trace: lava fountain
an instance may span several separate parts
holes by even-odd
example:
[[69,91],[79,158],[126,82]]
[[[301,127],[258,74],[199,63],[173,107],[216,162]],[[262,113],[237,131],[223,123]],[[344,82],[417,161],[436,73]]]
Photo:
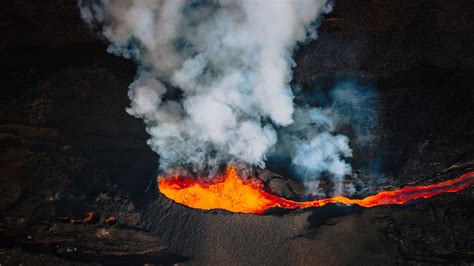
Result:
[[377,194],[360,199],[352,199],[342,196],[301,202],[289,200],[270,193],[263,190],[263,185],[261,181],[252,179],[245,181],[239,175],[236,168],[230,166],[224,174],[215,178],[192,178],[176,176],[172,177],[159,179],[159,189],[162,194],[176,202],[192,208],[205,210],[222,209],[238,213],[244,213],[261,214],[271,208],[277,207],[287,209],[305,208],[314,207],[320,207],[330,203],[340,203],[348,205],[355,204],[364,207],[372,207],[381,205],[396,204],[403,204],[419,198],[430,198],[443,193],[452,192],[456,192],[467,188],[474,184],[474,172],[470,172],[454,179],[431,185],[407,187],[391,191],[384,191]]

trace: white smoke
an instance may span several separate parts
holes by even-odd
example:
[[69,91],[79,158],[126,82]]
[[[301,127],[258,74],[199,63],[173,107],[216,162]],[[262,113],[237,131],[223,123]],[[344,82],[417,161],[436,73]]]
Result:
[[[144,119],[151,137],[148,143],[160,156],[160,168],[165,171],[183,165],[191,166],[196,170],[228,163],[242,163],[264,167],[266,155],[279,150],[279,145],[293,157],[293,165],[303,177],[316,178],[325,171],[339,178],[350,173],[351,167],[342,159],[352,154],[347,137],[332,133],[334,129],[334,115],[323,109],[295,106],[293,93],[289,85],[292,78],[293,50],[297,44],[316,38],[315,23],[320,15],[329,12],[333,6],[325,0],[219,0],[207,1],[163,0],[101,0],[93,1],[79,0],[82,17],[91,25],[101,25],[103,35],[111,43],[107,51],[135,60],[139,65],[136,80],[131,84],[129,94],[131,105],[127,110],[129,114]],[[278,131],[287,128],[286,133],[280,134],[280,141]]]

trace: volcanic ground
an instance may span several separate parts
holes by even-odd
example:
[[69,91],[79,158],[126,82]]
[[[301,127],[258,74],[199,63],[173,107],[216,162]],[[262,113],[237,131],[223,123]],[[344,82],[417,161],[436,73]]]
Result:
[[[75,1],[34,1],[20,0],[2,3],[0,51],[5,72],[0,101],[0,265],[146,264],[212,264],[216,265],[271,264],[305,265],[450,263],[455,264],[474,264],[474,188],[399,205],[369,208],[328,205],[324,207],[291,211],[273,210],[263,215],[231,213],[223,210],[207,211],[192,209],[173,202],[159,193],[156,182],[158,157],[146,144],[147,134],[141,121],[126,114],[128,84],[133,80],[136,67],[133,63],[106,53],[106,42],[82,22]],[[371,85],[376,91],[365,100],[373,103],[364,111],[377,113],[378,123],[367,121],[375,135],[370,140],[370,152],[355,149],[353,163],[360,180],[380,180],[380,184],[366,183],[361,189],[371,193],[404,186],[430,184],[454,178],[474,170],[474,58],[472,49],[474,25],[474,6],[471,1],[418,0],[414,1],[337,0],[335,10],[325,18],[319,31],[320,38],[296,50],[293,82],[310,91],[342,79],[352,78]],[[300,184],[275,170],[259,173],[273,193],[289,198],[305,196]],[[356,168],[377,161],[376,168]]]

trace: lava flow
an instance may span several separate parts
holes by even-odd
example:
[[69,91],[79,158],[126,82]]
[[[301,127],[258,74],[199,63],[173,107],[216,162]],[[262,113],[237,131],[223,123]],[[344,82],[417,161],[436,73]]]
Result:
[[430,198],[439,194],[449,192],[456,192],[467,188],[474,184],[474,172],[470,172],[454,179],[432,185],[407,187],[391,191],[386,191],[360,199],[352,199],[341,196],[310,201],[300,202],[289,200],[267,192],[262,189],[262,183],[258,180],[253,180],[245,181],[240,178],[235,168],[229,167],[224,175],[213,179],[205,178],[183,178],[178,176],[169,178],[159,178],[159,189],[162,194],[176,202],[192,208],[205,210],[220,209],[224,209],[232,212],[245,213],[261,214],[271,208],[277,207],[288,209],[316,207],[324,206],[329,203],[340,203],[348,205],[355,204],[364,207],[370,207],[391,204],[403,204],[419,198]]

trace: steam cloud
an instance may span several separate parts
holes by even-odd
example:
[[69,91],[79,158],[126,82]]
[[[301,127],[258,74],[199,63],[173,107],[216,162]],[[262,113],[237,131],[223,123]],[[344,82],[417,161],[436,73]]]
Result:
[[90,1],[79,0],[82,18],[92,26],[101,25],[103,35],[111,43],[107,51],[136,61],[139,66],[135,81],[131,84],[129,94],[131,105],[126,112],[144,120],[151,137],[147,144],[160,155],[160,169],[164,171],[185,165],[199,171],[222,164],[241,163],[265,167],[266,156],[284,154],[291,157],[292,166],[301,178],[316,179],[324,172],[340,178],[351,172],[351,166],[343,160],[352,155],[348,137],[334,133],[337,115],[332,110],[294,104],[294,95],[289,83],[292,79],[293,51],[298,44],[316,38],[316,28],[319,16],[332,10],[331,4],[325,0],[268,1],[262,0],[225,0],[203,1],[167,0],[160,1],[146,0],[139,1],[113,0]]

